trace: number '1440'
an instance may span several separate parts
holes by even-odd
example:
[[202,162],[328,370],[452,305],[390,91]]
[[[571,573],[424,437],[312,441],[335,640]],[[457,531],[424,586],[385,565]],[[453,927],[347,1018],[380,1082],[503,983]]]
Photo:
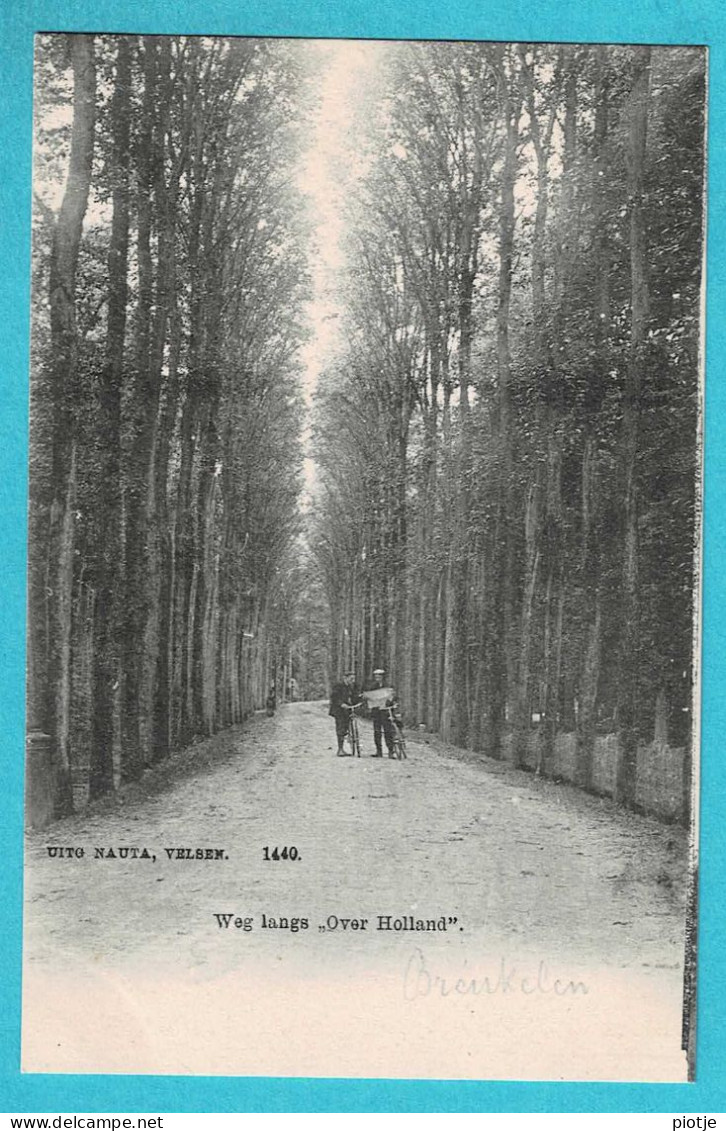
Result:
[[293,861],[300,859],[298,849],[294,846],[280,848],[276,846],[275,847],[263,846],[263,860],[268,861],[290,860]]

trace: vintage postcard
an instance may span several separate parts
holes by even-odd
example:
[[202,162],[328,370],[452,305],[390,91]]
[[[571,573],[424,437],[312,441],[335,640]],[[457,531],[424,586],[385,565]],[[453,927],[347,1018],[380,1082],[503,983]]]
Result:
[[694,1076],[697,878],[698,696],[706,49],[692,46],[265,39],[52,33],[36,36],[29,549],[28,709],[22,1062],[27,1072],[641,1081],[684,1081]]

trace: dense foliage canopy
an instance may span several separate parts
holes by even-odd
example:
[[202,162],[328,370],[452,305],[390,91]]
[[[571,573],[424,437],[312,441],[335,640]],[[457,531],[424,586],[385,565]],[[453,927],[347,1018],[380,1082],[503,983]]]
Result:
[[317,77],[297,44],[283,41],[77,35],[38,37],[37,56],[30,564],[29,727],[52,736],[59,812],[108,790],[174,750],[261,707],[272,680],[280,693],[322,696],[345,665],[365,675],[383,665],[399,691],[406,719],[461,745],[521,764],[536,737],[538,770],[550,773],[558,735],[575,735],[578,781],[589,788],[597,731],[618,735],[617,797],[632,804],[638,746],[653,740],[681,748],[689,779],[699,493],[699,338],[703,232],[704,54],[700,49],[455,43],[379,45],[375,82],[358,109],[354,174],[350,176],[338,300],[342,344],[319,378],[311,425],[317,485],[303,503],[303,354],[314,251],[298,175]]
[[702,240],[704,58],[701,50],[468,44],[409,44],[390,47],[374,114],[365,107],[366,176],[350,208],[345,348],[327,371],[317,399],[317,459],[321,469],[318,552],[332,609],[333,665],[384,666],[393,672],[410,719],[457,743],[522,762],[534,721],[539,728],[538,767],[549,771],[557,733],[577,733],[579,780],[588,785],[596,730],[617,731],[624,751],[617,792],[631,802],[637,746],[656,737],[686,746],[691,726],[693,601],[698,495],[698,367]]

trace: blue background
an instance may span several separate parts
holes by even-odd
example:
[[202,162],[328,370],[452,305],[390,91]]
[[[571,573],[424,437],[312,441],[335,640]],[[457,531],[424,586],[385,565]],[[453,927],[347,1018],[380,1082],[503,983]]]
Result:
[[[726,917],[726,792],[719,737],[724,730],[724,701],[719,693],[726,662],[724,605],[718,600],[719,570],[725,566],[723,481],[726,475],[725,293],[726,225],[726,5],[717,0],[460,0],[453,11],[439,0],[236,0],[0,0],[0,313],[0,759],[3,821],[0,827],[0,1112],[311,1111],[508,1111],[723,1112],[726,1108]],[[24,663],[32,90],[32,35],[40,30],[277,35],[322,37],[459,38],[708,44],[710,51],[709,168],[703,670],[701,792],[701,869],[697,1081],[691,1085],[293,1080],[238,1078],[44,1076],[19,1074],[20,1041]]]

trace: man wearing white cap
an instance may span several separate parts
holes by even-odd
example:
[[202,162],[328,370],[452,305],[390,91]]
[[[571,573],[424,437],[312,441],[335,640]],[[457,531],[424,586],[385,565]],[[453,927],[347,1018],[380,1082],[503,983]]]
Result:
[[387,707],[395,706],[395,694],[393,689],[384,685],[385,669],[374,669],[373,676],[373,681],[366,694],[373,724],[374,740],[376,752],[372,757],[382,757],[382,734],[385,738],[389,758],[394,758],[394,738],[393,725]]

